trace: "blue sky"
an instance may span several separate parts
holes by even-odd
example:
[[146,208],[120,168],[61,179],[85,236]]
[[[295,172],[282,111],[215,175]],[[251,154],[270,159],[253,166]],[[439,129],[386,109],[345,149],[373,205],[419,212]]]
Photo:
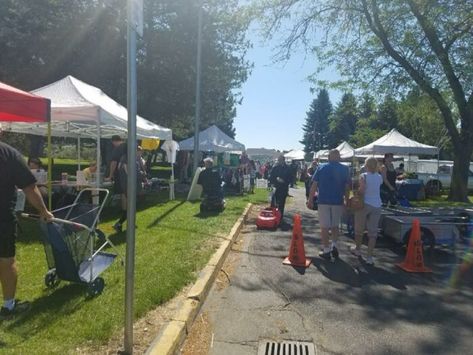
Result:
[[[263,44],[256,38],[252,41],[254,46],[248,53],[247,59],[254,63],[254,67],[250,76],[242,88],[243,101],[242,105],[237,107],[237,115],[235,119],[236,139],[248,148],[258,148],[262,147],[282,150],[299,149],[303,147],[299,142],[302,138],[302,126],[305,122],[306,114],[312,101],[316,97],[316,93],[311,94],[310,89],[313,85],[306,78],[315,71],[315,58],[308,58],[302,50],[293,53],[290,60],[285,63],[273,63],[272,55],[275,42]],[[339,78],[335,70],[328,70],[322,74],[323,78]],[[341,96],[339,92],[329,91],[332,104],[336,104]]]

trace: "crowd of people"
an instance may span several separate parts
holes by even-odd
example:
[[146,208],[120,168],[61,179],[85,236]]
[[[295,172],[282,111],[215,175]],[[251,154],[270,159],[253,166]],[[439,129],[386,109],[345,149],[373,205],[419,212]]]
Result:
[[[315,159],[310,165],[294,162],[287,164],[283,155],[279,156],[276,163],[270,162],[261,163],[251,159],[244,151],[239,159],[239,165],[235,168],[222,171],[216,169],[211,158],[202,159],[205,169],[198,180],[204,187],[204,194],[223,198],[222,182],[237,185],[241,191],[243,176],[249,176],[249,194],[254,192],[256,179],[266,179],[274,190],[272,195],[271,204],[279,209],[281,216],[281,228],[288,226],[284,219],[286,199],[289,195],[289,188],[299,180],[304,182],[308,208],[313,209],[317,204],[323,247],[320,256],[325,259],[338,258],[337,243],[339,232],[340,219],[350,201],[350,190],[362,198],[362,206],[354,210],[355,244],[352,253],[361,257],[362,235],[367,230],[369,239],[366,263],[373,264],[373,253],[382,203],[395,203],[396,178],[405,173],[402,166],[395,170],[392,163],[393,154],[386,154],[380,167],[376,158],[367,158],[359,180],[359,184],[353,189],[352,178],[348,167],[340,163],[340,153],[336,150],[330,150],[328,163],[321,164]],[[50,221],[53,217],[44,204],[44,187],[41,180],[45,171],[39,159],[32,158],[26,163],[20,153],[6,144],[0,142],[0,219],[2,234],[0,240],[0,274],[4,303],[0,310],[0,317],[12,315],[27,309],[29,304],[15,299],[17,276],[15,257],[16,220],[14,209],[17,188],[22,189],[31,205],[36,208],[43,220]],[[117,232],[121,232],[127,217],[127,183],[129,168],[135,168],[138,176],[136,191],[140,191],[146,179],[146,165],[143,159],[141,146],[137,146],[137,161],[130,165],[127,160],[127,144],[118,136],[114,136],[112,140],[113,150],[107,162],[107,175],[105,179],[113,182],[115,194],[121,194],[121,208],[120,217],[113,227]],[[97,170],[97,162],[91,162],[89,166],[82,171],[86,180],[92,179]]]

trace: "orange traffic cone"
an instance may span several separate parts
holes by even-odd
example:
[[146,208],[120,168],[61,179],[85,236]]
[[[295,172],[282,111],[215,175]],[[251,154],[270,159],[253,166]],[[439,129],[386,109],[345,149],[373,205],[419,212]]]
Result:
[[412,228],[407,249],[405,260],[401,263],[395,265],[399,267],[408,272],[432,272],[432,270],[424,266],[423,255],[422,242],[420,234],[420,223],[418,219],[414,219],[412,224]]
[[307,267],[311,264],[311,260],[306,258],[302,232],[301,219],[300,215],[296,214],[294,217],[293,234],[290,247],[289,256],[284,259],[283,264],[287,265],[291,265],[297,267]]

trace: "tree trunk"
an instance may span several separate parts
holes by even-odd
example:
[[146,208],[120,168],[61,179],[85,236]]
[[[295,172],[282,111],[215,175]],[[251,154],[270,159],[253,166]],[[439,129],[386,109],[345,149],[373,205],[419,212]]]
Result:
[[470,163],[470,158],[472,154],[473,148],[472,144],[470,143],[458,148],[456,146],[454,149],[455,158],[454,156],[454,163],[452,175],[451,186],[449,195],[448,199],[452,201],[463,202],[469,202],[468,197],[468,179]]

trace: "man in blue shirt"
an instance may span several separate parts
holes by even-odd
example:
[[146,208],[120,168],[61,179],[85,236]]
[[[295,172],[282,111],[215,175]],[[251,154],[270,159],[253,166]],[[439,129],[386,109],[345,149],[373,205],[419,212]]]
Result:
[[[348,168],[340,163],[340,154],[338,150],[334,149],[329,152],[329,163],[320,165],[312,179],[312,183],[307,203],[307,207],[312,209],[314,201],[314,195],[318,191],[318,210],[320,227],[323,246],[323,250],[319,255],[323,258],[329,260],[333,257],[338,259],[337,239],[338,239],[340,219],[349,196],[350,181]],[[329,244],[329,234],[331,234],[332,242],[331,247]]]

